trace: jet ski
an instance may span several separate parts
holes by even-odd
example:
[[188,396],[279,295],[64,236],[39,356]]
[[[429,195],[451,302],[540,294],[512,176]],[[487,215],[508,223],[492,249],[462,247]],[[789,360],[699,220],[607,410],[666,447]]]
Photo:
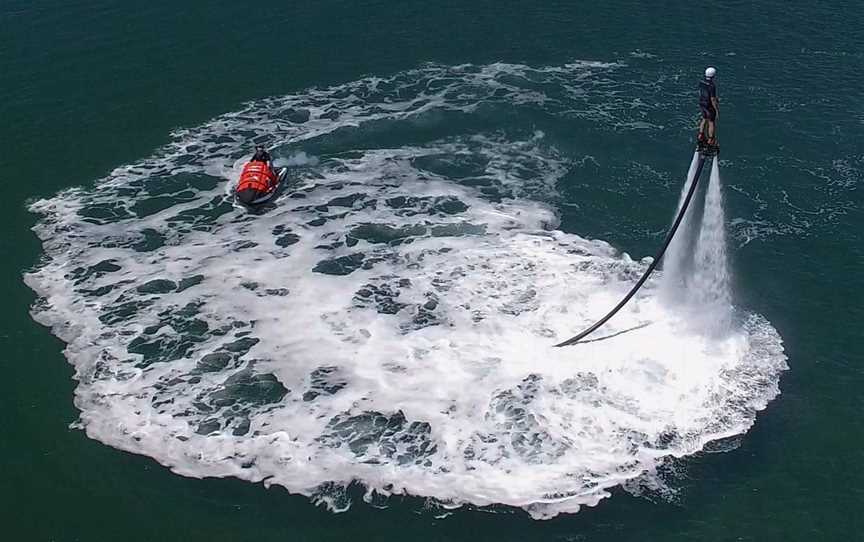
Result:
[[244,190],[239,192],[235,190],[235,200],[240,204],[249,207],[253,207],[261,205],[272,200],[277,194],[283,182],[287,175],[288,167],[283,167],[277,170],[277,180],[267,191],[249,190]]

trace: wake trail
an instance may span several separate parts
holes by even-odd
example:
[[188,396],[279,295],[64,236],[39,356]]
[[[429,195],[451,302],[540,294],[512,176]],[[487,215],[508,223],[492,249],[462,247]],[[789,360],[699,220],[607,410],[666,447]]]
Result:
[[[64,354],[75,370],[75,403],[86,435],[116,448],[147,455],[186,477],[227,476],[284,487],[341,511],[352,503],[347,486],[360,482],[376,503],[395,493],[425,497],[443,506],[504,504],[523,508],[538,519],[594,505],[639,478],[651,486],[663,461],[696,453],[711,441],[746,432],[778,390],[785,359],[779,333],[759,314],[745,314],[727,336],[716,338],[687,326],[688,312],[662,301],[650,280],[603,331],[628,334],[570,349],[550,346],[577,332],[619,299],[649,267],[600,240],[591,240],[558,229],[557,188],[572,171],[572,161],[540,132],[515,134],[491,123],[514,112],[574,119],[613,131],[630,125],[629,96],[647,90],[619,76],[617,64],[573,63],[545,68],[506,64],[427,67],[249,103],[201,126],[176,131],[171,144],[89,186],[70,189],[31,205],[44,254],[24,280],[39,296],[31,315],[68,344]],[[227,182],[248,152],[249,134],[262,134],[291,169],[291,181],[272,209],[255,216],[233,209]],[[679,259],[689,261],[691,283],[728,284],[728,273],[716,271],[725,254],[719,174],[711,176],[705,221],[684,217],[687,233],[700,250],[682,249]],[[376,132],[414,135],[412,146],[385,138],[370,146]]]

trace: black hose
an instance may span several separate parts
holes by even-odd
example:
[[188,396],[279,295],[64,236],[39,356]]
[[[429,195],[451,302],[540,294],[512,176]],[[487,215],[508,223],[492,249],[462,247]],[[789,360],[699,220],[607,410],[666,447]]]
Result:
[[679,212],[666,237],[665,241],[652,262],[643,275],[626,296],[607,314],[601,319],[589,328],[577,335],[554,346],[558,347],[569,346],[579,341],[599,328],[615,315],[635,294],[643,285],[661,260],[680,224],[694,194],[706,160],[705,156],[700,154],[696,171],[690,188]]

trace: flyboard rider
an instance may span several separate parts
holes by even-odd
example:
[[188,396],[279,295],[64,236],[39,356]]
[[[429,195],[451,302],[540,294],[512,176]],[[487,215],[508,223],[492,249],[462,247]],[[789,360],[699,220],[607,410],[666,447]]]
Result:
[[705,75],[703,79],[699,81],[699,105],[701,112],[701,119],[699,125],[699,131],[697,140],[700,147],[707,146],[716,146],[716,122],[719,117],[719,101],[715,82],[715,78],[717,71],[715,67],[708,67],[705,71]]

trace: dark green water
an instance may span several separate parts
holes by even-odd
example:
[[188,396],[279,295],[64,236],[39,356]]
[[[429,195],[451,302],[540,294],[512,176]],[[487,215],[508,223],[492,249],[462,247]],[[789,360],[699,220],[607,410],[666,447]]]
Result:
[[[857,2],[839,2],[829,7],[802,2],[716,3],[709,6],[548,3],[540,8],[505,2],[422,3],[346,2],[259,3],[255,9],[226,2],[194,3],[180,7],[159,1],[135,8],[112,2],[6,2],[0,8],[0,173],[7,199],[1,248],[5,304],[1,337],[6,384],[2,402],[0,505],[4,534],[9,540],[525,540],[853,540],[860,536],[864,502],[861,341],[862,181],[864,112],[858,75],[864,68],[864,8]],[[21,280],[42,254],[39,241],[29,230],[37,220],[25,204],[72,186],[88,185],[116,167],[152,154],[175,128],[195,126],[251,100],[403,72],[430,62],[446,66],[508,62],[536,67],[557,66],[580,60],[624,63],[607,90],[629,100],[668,100],[668,108],[634,107],[632,117],[656,128],[595,129],[585,123],[513,115],[494,128],[515,133],[543,129],[550,144],[564,154],[596,156],[601,164],[617,164],[622,153],[676,179],[687,166],[694,104],[683,101],[706,64],[720,68],[721,131],[737,303],[765,316],[782,335],[790,369],[780,381],[781,391],[736,448],[726,453],[700,454],[680,462],[677,499],[652,501],[617,491],[597,507],[538,523],[519,510],[497,509],[492,513],[461,509],[441,520],[417,498],[392,499],[383,511],[357,501],[347,513],[334,514],[302,497],[232,479],[193,480],[173,474],[150,459],[117,451],[68,426],[79,416],[71,401],[75,385],[60,342],[27,314],[36,296]],[[615,168],[601,170],[596,179],[558,186],[566,202],[580,204],[579,213],[561,204],[562,230],[607,241],[637,256],[653,252],[677,198],[679,186],[619,184]],[[374,134],[391,147],[400,135]],[[468,127],[482,132],[483,121]]]

